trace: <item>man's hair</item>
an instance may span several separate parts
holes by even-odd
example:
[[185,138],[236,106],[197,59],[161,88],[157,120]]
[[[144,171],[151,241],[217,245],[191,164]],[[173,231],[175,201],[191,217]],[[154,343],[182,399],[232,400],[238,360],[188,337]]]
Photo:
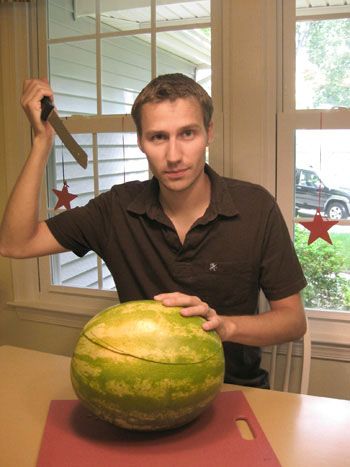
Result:
[[197,100],[201,107],[203,115],[204,126],[207,130],[212,119],[213,109],[212,99],[204,89],[204,88],[192,79],[187,76],[179,73],[161,75],[155,78],[146,85],[137,97],[132,107],[131,114],[136,125],[138,136],[142,134],[141,116],[142,112],[142,107],[147,103],[157,103],[168,100],[173,101],[179,98],[193,98]]

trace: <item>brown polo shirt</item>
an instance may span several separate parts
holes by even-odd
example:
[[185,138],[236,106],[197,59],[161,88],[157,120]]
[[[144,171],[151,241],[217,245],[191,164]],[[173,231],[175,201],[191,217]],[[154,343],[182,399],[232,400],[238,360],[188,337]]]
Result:
[[[92,249],[104,260],[114,279],[121,301],[148,299],[159,293],[179,291],[200,297],[221,315],[250,315],[258,312],[257,308],[259,289],[263,290],[268,299],[274,300],[284,298],[301,290],[306,283],[286,226],[275,200],[263,187],[246,182],[220,177],[207,165],[206,170],[211,182],[211,202],[203,217],[198,219],[187,234],[184,244],[180,242],[172,223],[164,213],[158,199],[158,181],[154,179],[144,182],[136,181],[114,186],[107,192],[90,201],[86,206],[72,209],[47,220],[48,227],[61,245],[81,257]],[[260,368],[260,349],[225,342],[226,370],[226,382],[266,386],[266,374]]]

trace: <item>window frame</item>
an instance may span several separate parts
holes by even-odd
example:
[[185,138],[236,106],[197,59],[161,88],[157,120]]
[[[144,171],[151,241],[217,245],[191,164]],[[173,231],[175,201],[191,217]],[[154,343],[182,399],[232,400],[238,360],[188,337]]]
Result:
[[[322,110],[318,109],[306,110],[295,108],[295,71],[296,67],[295,50],[295,26],[297,18],[294,0],[290,0],[280,5],[279,15],[282,27],[280,32],[282,44],[279,51],[280,78],[278,108],[277,117],[277,159],[276,182],[276,198],[286,221],[291,235],[293,236],[294,226],[295,154],[295,131],[299,129],[320,129],[320,121],[322,121],[322,129],[350,129],[350,109],[338,109]],[[310,322],[312,341],[328,345],[334,345],[350,347],[350,312],[338,311],[326,311],[314,309],[305,309]],[[342,220],[341,224],[350,225],[350,220]],[[308,16],[307,20],[320,19],[319,17]],[[322,17],[332,19],[336,16],[332,15]]]

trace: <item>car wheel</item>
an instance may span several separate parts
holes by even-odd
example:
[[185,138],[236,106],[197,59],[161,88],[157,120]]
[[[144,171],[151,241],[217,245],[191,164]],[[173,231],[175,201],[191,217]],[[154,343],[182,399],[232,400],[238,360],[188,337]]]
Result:
[[347,211],[345,206],[340,202],[332,202],[327,206],[326,211],[327,217],[333,220],[339,220],[347,217]]

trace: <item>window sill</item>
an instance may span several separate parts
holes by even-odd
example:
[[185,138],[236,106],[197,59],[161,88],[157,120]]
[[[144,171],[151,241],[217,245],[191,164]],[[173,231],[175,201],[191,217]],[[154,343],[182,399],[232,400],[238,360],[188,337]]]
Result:
[[50,324],[76,328],[81,328],[92,317],[104,309],[113,304],[110,300],[106,301],[100,301],[97,303],[92,300],[90,304],[84,303],[84,306],[68,305],[68,304],[41,301],[27,301],[15,300],[17,301],[8,302],[7,305],[15,309],[18,317],[23,320]]
[[323,311],[305,310],[309,321],[312,343],[330,346],[346,347],[350,348],[350,312],[331,312]]

